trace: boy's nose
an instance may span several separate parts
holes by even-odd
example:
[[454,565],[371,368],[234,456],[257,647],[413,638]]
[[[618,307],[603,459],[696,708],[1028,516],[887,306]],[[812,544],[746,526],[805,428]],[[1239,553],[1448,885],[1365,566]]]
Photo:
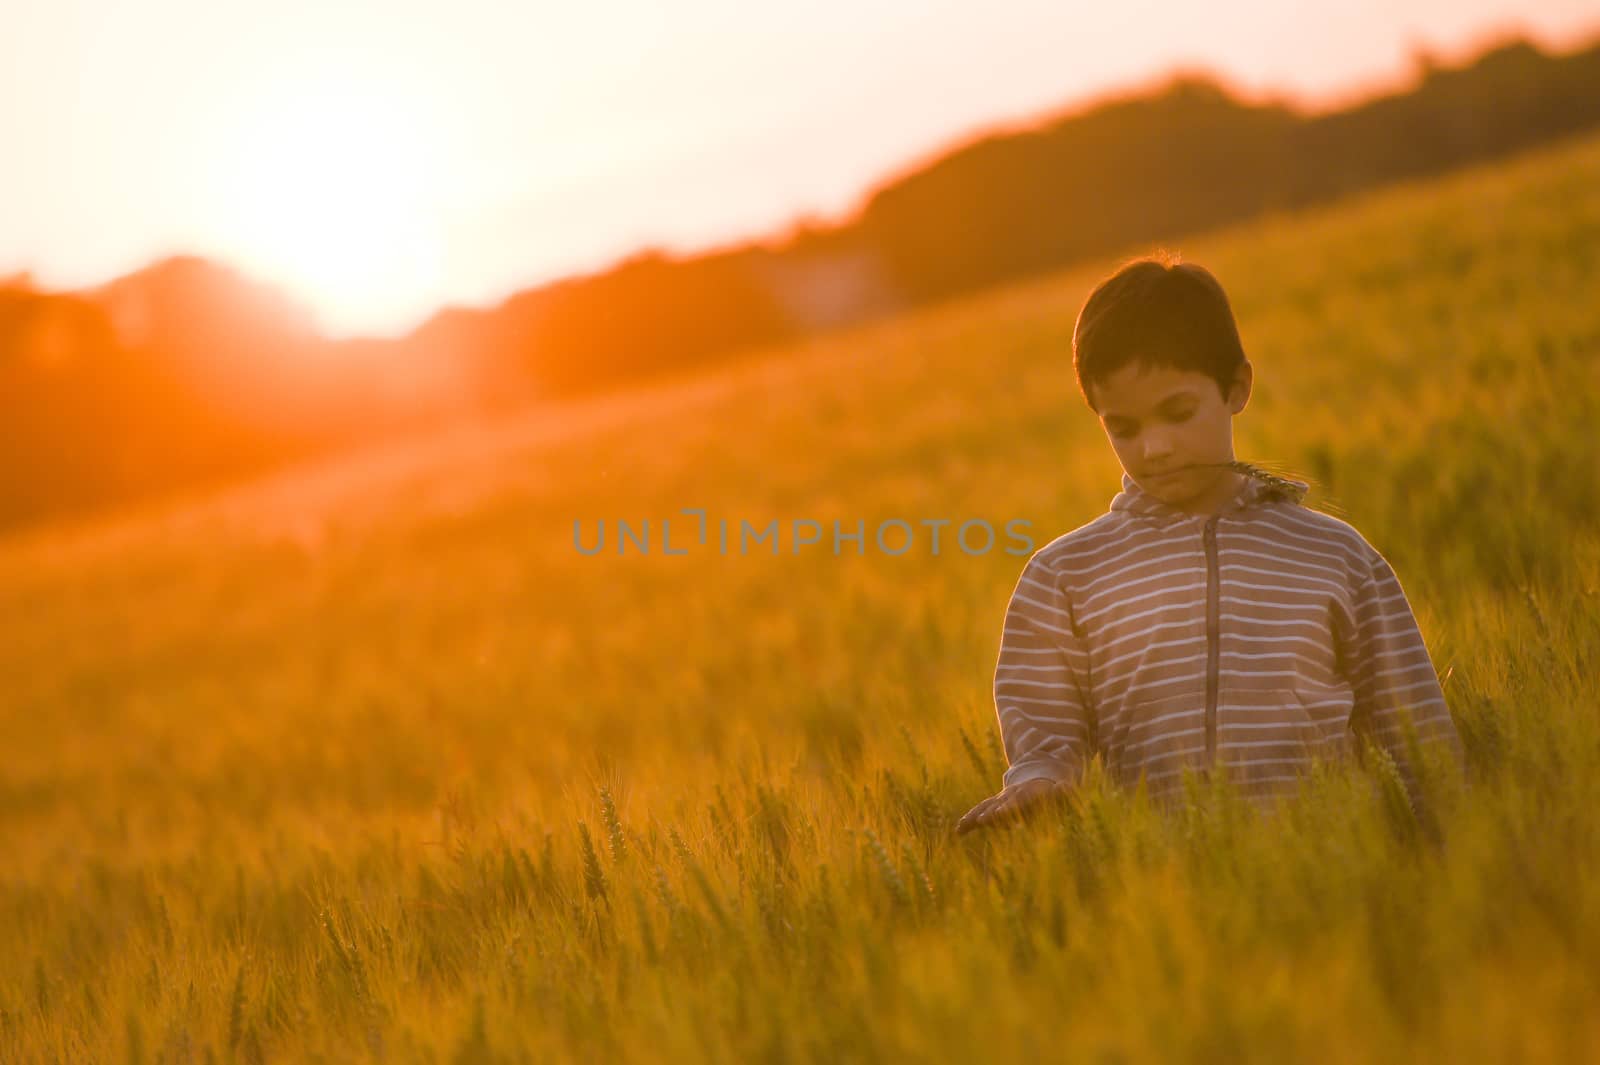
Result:
[[1164,437],[1156,434],[1152,434],[1145,437],[1143,444],[1143,450],[1146,461],[1162,459],[1171,453],[1170,442]]

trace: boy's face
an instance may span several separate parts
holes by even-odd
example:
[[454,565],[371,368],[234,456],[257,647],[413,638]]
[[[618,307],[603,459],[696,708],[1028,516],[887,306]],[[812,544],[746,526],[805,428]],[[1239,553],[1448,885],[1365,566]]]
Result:
[[1236,483],[1236,476],[1225,468],[1205,466],[1233,461],[1232,417],[1244,409],[1251,389],[1252,369],[1248,361],[1244,362],[1225,396],[1213,378],[1201,372],[1131,362],[1091,385],[1091,397],[1109,441],[1125,472],[1148,494],[1179,508],[1201,514],[1224,501],[1215,497]]

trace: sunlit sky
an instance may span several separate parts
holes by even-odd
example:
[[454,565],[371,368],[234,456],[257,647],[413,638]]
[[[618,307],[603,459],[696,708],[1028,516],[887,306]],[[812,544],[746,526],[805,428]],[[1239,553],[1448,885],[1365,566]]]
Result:
[[1242,92],[1317,107],[1403,81],[1419,46],[1452,63],[1513,28],[1554,49],[1600,34],[1600,0],[1345,0],[1313,6],[1267,0],[1095,3],[1031,0],[813,0],[807,4],[714,0],[632,3],[453,0],[449,3],[195,0],[0,0],[0,276],[24,272],[51,289],[93,286],[173,253],[203,254],[288,289],[332,335],[404,333],[442,304],[484,305],[553,276],[598,269],[645,245],[685,252],[781,232],[800,216],[832,221],[853,209],[872,185],[991,125],[1019,125],[1093,95],[1145,84],[1176,67],[1216,69]]

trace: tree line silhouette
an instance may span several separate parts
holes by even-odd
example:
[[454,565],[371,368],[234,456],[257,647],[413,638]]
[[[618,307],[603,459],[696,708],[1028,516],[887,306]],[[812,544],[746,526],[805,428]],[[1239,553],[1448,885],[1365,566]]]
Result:
[[1205,75],[1180,74],[1154,90],[1100,99],[1025,131],[990,134],[875,189],[852,217],[833,225],[802,225],[781,237],[685,257],[645,251],[604,271],[531,288],[487,309],[446,308],[404,339],[328,341],[276,290],[192,256],[169,259],[95,289],[70,293],[40,292],[23,276],[0,286],[0,525],[227,479],[284,461],[547,400],[629,385],[759,348],[1055,269],[1089,258],[1488,159],[1590,129],[1600,122],[1600,43],[1557,56],[1515,39],[1453,69],[1422,59],[1414,87],[1327,114],[1307,115],[1279,103],[1245,104]]

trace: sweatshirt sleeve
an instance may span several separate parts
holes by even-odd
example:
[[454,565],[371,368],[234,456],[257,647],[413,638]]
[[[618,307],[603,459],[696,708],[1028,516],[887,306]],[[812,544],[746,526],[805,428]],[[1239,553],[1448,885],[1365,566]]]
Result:
[[1002,780],[1005,787],[1035,779],[1048,779],[1063,783],[1074,780],[1082,765],[1089,741],[1090,713],[1086,692],[1087,657],[1081,639],[1075,634],[1071,606],[1054,572],[1036,552],[1029,560],[1013,592],[1006,612],[994,683],[995,705],[1008,766]]
[[1393,569],[1378,551],[1366,544],[1364,562],[1356,574],[1353,625],[1345,631],[1339,648],[1342,664],[1355,695],[1351,727],[1368,734],[1394,759],[1414,799],[1416,795],[1416,781],[1406,748],[1405,723],[1408,717],[1422,746],[1437,742],[1447,747],[1457,768],[1465,764],[1461,742],[1415,617]]

